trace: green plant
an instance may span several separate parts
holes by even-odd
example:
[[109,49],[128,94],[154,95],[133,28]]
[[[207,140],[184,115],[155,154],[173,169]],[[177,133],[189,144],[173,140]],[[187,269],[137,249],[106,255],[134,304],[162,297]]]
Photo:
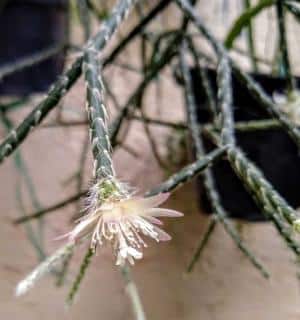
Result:
[[[261,171],[242,152],[236,142],[235,130],[257,130],[261,128],[281,126],[300,148],[300,131],[290,118],[284,113],[252,78],[239,67],[229,54],[236,39],[243,29],[248,28],[248,44],[253,68],[257,70],[259,65],[256,55],[252,23],[256,16],[268,8],[274,6],[278,16],[279,44],[280,57],[279,63],[286,79],[288,92],[295,91],[295,86],[290,64],[285,25],[285,13],[289,10],[299,21],[300,17],[299,9],[292,0],[263,0],[253,7],[249,1],[244,1],[244,10],[227,33],[224,43],[217,40],[198,14],[195,8],[197,1],[179,0],[161,0],[147,12],[139,9],[140,21],[115,47],[107,57],[99,59],[98,55],[104,48],[129,12],[144,1],[120,0],[109,14],[101,15],[96,11],[95,16],[101,20],[101,27],[94,36],[90,37],[90,13],[96,10],[92,1],[78,0],[79,16],[87,42],[80,51],[80,55],[52,87],[45,98],[33,109],[20,125],[13,129],[0,145],[0,163],[12,154],[17,155],[17,149],[29,135],[33,127],[37,127],[58,104],[61,99],[76,82],[80,75],[84,75],[86,87],[87,118],[80,122],[57,122],[57,126],[89,125],[90,138],[94,159],[94,183],[90,203],[93,215],[83,215],[82,221],[90,227],[90,221],[103,205],[111,204],[131,197],[130,192],[116,177],[112,156],[113,148],[121,144],[120,129],[125,126],[126,121],[142,121],[145,125],[152,124],[189,131],[197,153],[196,161],[179,170],[158,186],[145,193],[145,199],[171,191],[189,181],[198,174],[202,173],[214,213],[211,222],[188,268],[190,272],[213,232],[216,223],[220,223],[236,244],[263,276],[268,277],[268,272],[243,241],[238,232],[229,220],[220,200],[210,168],[221,157],[226,158],[262,211],[272,222],[282,238],[298,259],[300,251],[299,243],[294,239],[294,232],[300,231],[300,220],[294,209],[278,193],[266,179]],[[124,105],[120,107],[114,98],[115,103],[120,110],[117,117],[109,124],[105,103],[102,73],[104,68],[114,63],[128,45],[137,37],[141,37],[142,67],[136,71],[141,75],[141,80]],[[174,66],[173,61],[179,61],[188,118],[187,123],[172,123],[158,119],[147,118],[143,111],[144,105],[143,96],[150,83],[159,79],[165,66]],[[196,108],[187,56],[194,60],[197,65],[203,62],[212,64],[217,68],[218,82],[218,101],[210,100],[210,109],[215,118],[211,124],[200,127],[196,120]],[[232,71],[243,82],[262,108],[268,112],[273,119],[269,121],[254,121],[247,123],[234,122],[233,116],[231,75]],[[52,270],[55,265],[62,263],[67,266],[75,246],[86,239],[76,236],[83,231],[75,228],[74,238],[79,241],[69,243],[45,261],[18,286],[18,294],[24,293],[43,275]],[[135,312],[136,319],[145,319],[142,305],[128,268],[123,260],[139,259],[140,255],[129,246],[124,253],[120,238],[117,243],[119,247],[118,256]],[[176,30],[149,31],[148,25],[172,3],[176,3],[183,15],[182,21]],[[40,209],[34,213],[17,219],[15,223],[20,224],[39,218],[75,201],[87,194],[87,190],[83,190],[79,170],[77,194],[51,207]],[[95,251],[97,232],[92,234],[92,246],[89,247],[69,295],[69,302],[71,302],[90,263]],[[49,51],[41,53],[0,70],[0,78],[33,64],[61,49],[55,47]],[[207,40],[214,52],[214,56],[209,56],[198,47],[195,39],[200,35]],[[203,145],[202,134],[206,135],[216,146],[212,152],[207,153]],[[208,97],[212,97],[210,88],[203,72],[202,79]],[[197,34],[191,33],[189,27],[192,23],[197,29]],[[2,106],[3,116],[9,111],[10,107]],[[108,93],[114,97],[111,89],[107,83]],[[131,229],[140,233],[143,227]],[[125,67],[136,72],[135,68],[127,65]],[[112,238],[115,234],[111,226],[110,230]],[[144,46],[150,47],[150,55]],[[88,151],[84,147],[83,156]],[[101,243],[101,235],[97,239]],[[118,205],[112,209],[119,209]]]

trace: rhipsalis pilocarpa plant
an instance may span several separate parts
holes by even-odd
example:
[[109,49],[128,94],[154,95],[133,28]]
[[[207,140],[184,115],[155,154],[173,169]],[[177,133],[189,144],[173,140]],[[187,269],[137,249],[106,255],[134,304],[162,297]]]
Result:
[[125,267],[126,261],[134,265],[134,260],[142,258],[142,248],[147,246],[141,235],[145,235],[159,241],[169,241],[171,237],[157,226],[161,222],[156,218],[161,216],[174,217],[180,217],[181,213],[171,210],[158,208],[168,197],[169,193],[162,193],[144,198],[133,197],[130,188],[126,185],[120,182],[116,176],[112,159],[112,149],[109,136],[107,111],[104,102],[104,89],[101,77],[101,72],[98,61],[98,50],[108,41],[136,1],[130,0],[121,0],[116,6],[110,18],[102,26],[97,37],[89,40],[84,50],[82,67],[85,77],[87,92],[87,109],[90,126],[90,137],[94,159],[94,175],[95,183],[90,189],[87,201],[87,213],[83,215],[74,229],[67,235],[69,244],[61,249],[51,258],[47,260],[17,286],[17,295],[25,293],[36,281],[58,261],[64,259],[73,246],[90,236],[90,247],[84,259],[78,276],[75,281],[68,298],[69,302],[72,301],[94,253],[99,245],[110,243],[114,250],[117,259],[116,264]]
[[[170,240],[171,236],[161,229],[160,217],[181,217],[182,212],[158,207],[167,200],[171,192],[200,174],[212,210],[212,218],[188,266],[188,271],[191,272],[219,222],[250,263],[265,277],[270,277],[268,272],[246,243],[229,219],[230,213],[224,204],[214,176],[214,165],[219,161],[224,161],[233,171],[252,198],[261,212],[274,226],[282,238],[298,259],[300,252],[300,246],[294,236],[294,232],[300,232],[300,220],[296,211],[268,180],[263,171],[241,147],[238,134],[241,133],[277,129],[287,133],[296,147],[300,148],[299,111],[300,101],[296,78],[292,72],[292,63],[286,27],[286,11],[290,12],[300,21],[299,9],[292,0],[265,0],[251,6],[251,1],[243,1],[244,9],[240,16],[234,21],[223,42],[217,38],[198,13],[196,0],[159,0],[147,11],[142,0],[118,0],[112,11],[102,14],[91,0],[76,0],[85,43],[81,48],[68,43],[64,43],[21,60],[0,69],[0,79],[45,60],[62,49],[77,55],[72,63],[53,85],[41,101],[0,144],[0,164],[14,152],[41,123],[69,91],[80,76],[84,76],[86,113],[83,120],[67,121],[58,117],[41,127],[49,128],[82,126],[86,129],[85,144],[82,149],[79,172],[75,175],[77,183],[77,193],[49,207],[39,208],[31,214],[25,215],[15,220],[15,224],[22,224],[45,216],[84,197],[86,206],[82,212],[77,212],[77,219],[70,231],[61,237],[66,243],[51,256],[47,258],[17,286],[17,295],[25,294],[42,276],[51,271],[59,274],[57,283],[62,284],[75,250],[86,243],[86,251],[68,296],[68,303],[72,302],[95,255],[105,245],[111,247],[115,262],[121,269],[133,306],[136,319],[145,320],[145,315],[136,288],[131,278],[129,266],[142,259],[149,237],[158,242]],[[125,148],[125,137],[133,120],[145,126],[159,126],[189,134],[194,146],[194,161],[171,173],[164,181],[149,189],[141,196],[136,196],[134,188],[121,181],[122,173],[116,172],[112,154],[116,148]],[[242,30],[248,29],[249,58],[254,71],[260,71],[261,58],[257,56],[253,19],[270,7],[275,8],[278,33],[279,67],[283,74],[284,89],[272,96],[262,88],[251,74],[245,72],[230,53]],[[147,90],[154,81],[160,90],[160,81],[168,75],[168,67],[183,87],[186,121],[174,122],[146,115],[144,111]],[[256,101],[257,105],[266,118],[237,121],[234,97],[234,79],[244,87],[245,92]],[[136,74],[138,85],[131,86],[125,101],[120,100],[104,71],[110,65]],[[140,19],[121,40],[117,40],[109,55],[104,50],[112,41],[112,37],[120,28],[121,23],[138,3]],[[198,88],[194,86],[190,61],[198,68],[207,103],[208,122],[198,118],[197,101]],[[172,2],[182,15],[179,25],[167,30],[163,27],[155,28],[152,23],[159,14],[168,10]],[[117,60],[134,39],[141,40],[141,66],[131,64],[130,59]],[[83,168],[90,146],[93,154],[93,170],[91,188],[83,188]],[[26,97],[21,101],[0,104],[2,123],[7,118],[7,114],[26,103]],[[151,149],[159,163],[166,169],[165,161],[161,161],[156,150],[156,136],[148,135]],[[214,53],[209,55],[197,42],[198,37],[203,37]],[[93,36],[93,14],[102,24]],[[112,98],[116,111],[113,118],[107,101]],[[211,83],[209,76],[211,69],[215,70],[215,83]],[[127,151],[134,154],[136,150],[132,150],[127,145]]]

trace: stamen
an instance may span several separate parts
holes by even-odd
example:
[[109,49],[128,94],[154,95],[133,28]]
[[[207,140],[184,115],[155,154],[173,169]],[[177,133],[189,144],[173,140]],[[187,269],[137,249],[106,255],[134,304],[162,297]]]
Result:
[[[171,238],[154,224],[161,224],[160,220],[155,218],[155,216],[166,215],[171,216],[179,216],[179,213],[171,210],[155,208],[151,208],[149,204],[159,204],[168,196],[162,195],[150,199],[140,198],[132,199],[128,193],[121,197],[119,192],[115,197],[110,197],[103,200],[103,194],[107,194],[104,187],[114,187],[111,184],[107,185],[102,181],[93,186],[88,197],[88,202],[89,213],[80,219],[78,224],[75,229],[78,238],[88,234],[91,235],[91,248],[96,249],[97,244],[102,245],[109,241],[112,245],[117,259],[117,264],[123,264],[127,261],[133,265],[135,259],[140,259],[142,256],[141,247],[147,247],[147,243],[143,240],[142,235],[149,236],[158,242],[161,240],[165,241]],[[70,234],[74,234],[73,230]]]

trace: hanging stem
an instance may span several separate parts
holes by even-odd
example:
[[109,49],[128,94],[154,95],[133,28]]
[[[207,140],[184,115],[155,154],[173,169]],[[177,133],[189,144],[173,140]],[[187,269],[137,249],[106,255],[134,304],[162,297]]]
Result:
[[[103,98],[104,90],[97,58],[97,51],[93,43],[89,44],[85,51],[83,69],[84,69],[87,91],[87,108],[90,124],[92,149],[95,161],[94,164],[94,175],[97,181],[105,181],[114,182],[115,174],[112,159],[112,150],[107,122],[107,113]],[[142,304],[136,287],[130,276],[129,269],[123,265],[122,273],[127,283],[126,288],[129,296],[131,300],[136,320],[145,320],[145,317]],[[112,36],[113,32],[128,13],[135,1],[129,0],[121,0],[114,10],[113,9],[111,24],[114,24],[114,28],[109,29],[109,25],[104,25],[102,29],[106,41]],[[72,301],[79,287],[81,281],[89,264],[94,251],[90,248],[81,267],[80,272],[71,290],[68,301]]]
[[285,114],[280,111],[278,107],[274,104],[271,98],[267,95],[259,84],[252,79],[250,75],[243,71],[239,68],[233,63],[233,70],[238,79],[241,83],[245,85],[249,92],[262,108],[272,117],[278,120],[282,126],[300,149],[300,132],[297,126],[290,121]]
[[288,245],[298,257],[300,253],[300,246],[292,238],[290,232],[284,224],[283,218],[289,223],[293,225],[298,219],[294,211],[276,191],[272,187],[265,179],[259,169],[245,157],[239,149],[228,149],[228,158],[233,168],[260,207],[263,209],[266,214],[274,223],[277,229]]
[[115,176],[112,160],[110,139],[109,139],[107,123],[107,113],[104,101],[103,93],[104,89],[99,72],[99,67],[97,59],[97,54],[93,47],[86,50],[84,61],[85,61],[83,66],[85,75],[87,91],[87,108],[90,124],[90,137],[92,145],[92,149],[95,161],[94,166],[94,176],[98,179],[104,178],[111,179]]
[[100,9],[102,10],[100,10],[98,9],[92,0],[86,0],[87,5],[88,7],[99,21],[101,21],[107,18],[109,13],[106,7]]
[[271,6],[278,0],[260,0],[256,5],[251,7],[240,15],[237,20],[234,21],[233,25],[227,35],[224,42],[225,47],[228,49],[232,48],[234,41],[240,33],[245,26],[249,25],[249,24],[254,17],[261,12],[266,8]]
[[154,63],[146,74],[144,78],[136,88],[133,93],[128,99],[122,108],[117,118],[113,123],[110,129],[111,144],[114,144],[124,119],[130,117],[130,113],[138,106],[136,102],[143,93],[149,84],[155,77],[166,65],[171,62],[176,53],[176,45],[179,40],[177,37],[172,43],[164,52],[161,56],[159,60]]
[[57,287],[61,287],[64,284],[71,261],[73,257],[73,250],[72,250],[69,255],[65,258],[62,264],[62,266],[58,274],[56,282]]
[[[259,103],[259,105],[265,109],[271,116],[277,119],[282,125],[282,126],[292,138],[299,148],[300,146],[300,131],[278,108],[272,101],[264,91],[259,84],[253,81],[251,77],[239,68],[228,56],[227,52],[222,44],[215,39],[215,38],[205,26],[202,22],[200,18],[191,7],[186,0],[176,0],[178,4],[191,19],[196,25],[205,37],[211,44],[214,48],[219,57],[222,55],[227,56],[233,68],[233,70],[236,74],[238,79],[244,84],[248,90]],[[230,111],[225,113],[223,109],[223,118],[226,114],[226,119],[223,119],[223,122],[226,122],[227,126],[223,126],[223,139],[224,139],[225,133],[224,131],[227,129],[226,136],[230,135],[230,129],[228,132],[228,126],[230,123]],[[228,90],[223,90],[224,93],[228,92]],[[225,100],[223,106],[226,106]],[[227,68],[226,63],[225,66]],[[226,70],[222,70],[223,72]]]
[[[246,246],[233,226],[229,222],[227,219],[227,214],[222,205],[220,199],[219,194],[216,188],[211,169],[208,168],[202,172],[204,180],[204,186],[213,209],[216,221],[220,221],[225,230],[230,236],[238,247],[256,268],[260,271],[263,276],[267,278],[269,275],[263,266]],[[192,82],[189,70],[184,58],[184,51],[185,47],[183,45],[181,52],[180,61],[184,85],[189,128],[194,144],[196,151],[196,156],[198,160],[205,156],[205,148],[201,136],[200,127],[197,120],[196,102],[192,87]],[[198,259],[202,251],[214,229],[214,224],[215,220],[213,220],[198,248],[193,258],[189,268],[191,270]]]
[[[87,109],[90,123],[92,148],[95,161],[94,166],[94,176],[99,179],[103,178],[112,179],[115,175],[111,155],[111,147],[107,124],[107,113],[103,98],[104,90],[98,63],[97,53],[99,44],[97,41],[89,41],[89,42],[85,50],[83,66],[87,88]],[[123,0],[118,3],[114,9],[109,20],[102,25],[100,32],[107,43],[122,21],[129,12],[133,5],[137,1],[131,0]]]
[[295,213],[294,209],[289,206],[284,199],[277,193],[269,182],[265,178],[260,170],[252,163],[243,154],[239,149],[235,148],[230,148],[228,151],[228,157],[231,164],[233,168],[251,191],[255,193],[260,199],[263,204],[267,197],[269,203],[271,203],[274,209],[275,209],[279,216],[283,217],[292,226],[299,218]]
[[218,42],[202,21],[188,1],[184,0],[175,0],[179,6],[193,22],[204,36],[210,43],[215,51],[219,59],[218,64],[217,72],[218,92],[218,99],[219,111],[222,118],[221,121],[221,126],[222,130],[221,134],[222,144],[228,144],[232,145],[235,144],[234,130],[232,108],[232,96],[231,73],[231,67],[229,62],[229,58],[225,49],[222,44]]
[[280,65],[282,65],[287,82],[287,88],[289,92],[295,89],[295,83],[292,75],[289,57],[288,52],[287,36],[285,22],[285,9],[282,0],[277,0],[276,5],[277,18],[278,24],[279,43],[280,53],[281,51],[280,58]]
[[24,294],[35,285],[37,281],[52,270],[54,266],[61,262],[71,254],[73,250],[74,246],[74,244],[67,244],[59,249],[52,255],[49,257],[32,271],[28,276],[17,285],[16,291],[16,295],[19,296]]
[[170,4],[172,0],[162,0],[141,20],[128,34],[116,47],[107,58],[103,61],[103,66],[105,66],[112,62],[127,45],[129,43],[138,35],[139,35],[150,21],[151,21],[160,13]]
[[214,231],[217,224],[215,219],[213,217],[212,219],[209,223],[209,225],[207,229],[196,250],[187,268],[187,272],[189,273],[193,271],[195,265],[200,258],[202,253],[210,238]]
[[41,62],[55,55],[61,51],[67,46],[63,44],[60,44],[43,50],[28,57],[23,58],[12,63],[7,65],[1,66],[0,71],[0,80],[16,72],[32,66]]
[[[256,60],[257,60],[256,58],[254,36],[253,24],[252,21],[250,21],[247,28],[247,37],[248,47],[250,55],[252,66],[253,71],[256,72],[258,71]],[[251,0],[243,0],[244,8],[247,10],[249,10],[251,6]]]
[[89,248],[81,264],[79,272],[71,288],[67,298],[67,304],[70,305],[73,303],[75,297],[77,292],[78,292],[80,285],[84,277],[93,257],[95,252],[94,251],[93,249]]
[[[28,190],[29,195],[35,210],[40,210],[41,206],[35,190],[34,184],[28,170],[20,151],[18,150],[14,155],[14,161],[16,169],[24,180],[26,186]],[[29,240],[35,249],[40,262],[45,258],[45,254],[43,246],[43,221],[38,222],[38,232],[34,233],[34,226],[28,224],[25,229],[28,235]],[[19,209],[21,216],[26,216],[26,211],[22,197],[21,188],[21,181],[19,180],[16,184],[16,200],[19,206]],[[1,112],[0,117],[5,128],[8,133],[13,126],[13,123],[9,117],[3,112]]]
[[300,22],[300,8],[291,3],[290,3],[286,1],[285,0],[284,5],[288,10],[292,15],[293,13],[293,15],[298,22]]
[[135,317],[136,320],[146,320],[146,318],[142,302],[138,292],[138,290],[132,278],[129,266],[122,266],[121,268],[121,272],[123,277],[126,284],[126,291],[130,299]]
[[181,185],[190,180],[202,171],[206,169],[210,165],[211,165],[221,157],[226,151],[227,147],[221,147],[211,152],[204,156],[200,159],[189,165],[188,165],[176,173],[171,176],[164,182],[147,192],[146,192],[145,196],[152,196],[160,193],[169,192],[173,190],[177,187]]
[[[296,231],[300,232],[299,221],[293,210],[265,179],[259,169],[245,157],[241,151],[235,147],[229,147],[228,152],[228,159],[234,170],[242,181],[252,197],[259,207],[261,207],[267,218],[271,219],[276,228],[291,250],[298,256],[300,252],[300,245],[291,237],[291,231],[287,228],[283,219],[288,214],[293,220],[292,225]],[[206,132],[213,142],[217,144],[220,142],[220,138],[215,132],[208,130]],[[284,216],[283,211],[287,211]]]
[[87,0],[77,0],[77,9],[80,22],[83,28],[84,34],[84,38],[86,42],[89,39],[91,31],[90,19],[90,15],[89,8],[87,2]]
[[[107,112],[104,103],[104,89],[99,68],[97,53],[98,45],[97,41],[89,41],[89,42],[85,50],[83,67],[85,75],[85,79],[87,88],[87,109],[89,117],[91,133],[90,137],[92,145],[92,149],[95,161],[94,164],[94,176],[98,179],[104,178],[110,180],[115,176],[112,160],[111,153],[112,150],[107,125]],[[108,21],[104,23],[100,31],[106,43],[110,39],[135,2],[134,0],[124,0],[119,2],[112,12],[111,17]]]
[[33,219],[37,219],[49,213],[54,212],[78,200],[82,197],[86,195],[88,191],[84,190],[59,202],[54,205],[47,207],[35,212],[36,213],[26,215],[16,219],[12,222],[15,224],[20,224],[24,223]]

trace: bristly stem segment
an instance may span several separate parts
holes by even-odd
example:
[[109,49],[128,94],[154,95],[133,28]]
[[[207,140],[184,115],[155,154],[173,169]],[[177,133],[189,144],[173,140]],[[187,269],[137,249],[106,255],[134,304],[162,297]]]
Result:
[[66,46],[67,45],[61,44],[48,48],[43,50],[30,56],[21,59],[11,64],[2,66],[0,69],[0,80],[1,80],[5,77],[10,75],[16,72],[32,66],[49,58],[63,50]]
[[72,252],[74,247],[74,244],[67,244],[59,249],[52,255],[49,257],[38,266],[23,280],[19,283],[16,289],[16,295],[19,296],[24,294],[35,285],[37,281],[52,270],[55,265],[59,263],[64,261]]
[[[115,175],[112,160],[112,153],[107,121],[107,111],[104,102],[104,89],[101,77],[101,72],[98,60],[98,48],[101,42],[99,42],[98,37],[89,41],[85,50],[83,67],[87,90],[87,111],[89,116],[90,128],[91,132],[90,136],[95,163],[94,164],[94,176],[98,179],[107,179],[111,180]],[[105,43],[110,39],[135,2],[135,0],[124,0],[119,2],[113,11],[110,19],[103,23],[100,32],[103,36],[99,39],[104,39]]]
[[77,275],[73,284],[68,295],[67,300],[67,302],[70,306],[73,302],[75,297],[81,283],[91,262],[92,258],[94,254],[94,250],[90,248],[89,248],[82,261],[78,275]]
[[[188,272],[191,272],[195,264],[198,260],[206,244],[213,233],[217,221],[221,223],[226,231],[234,241],[237,246],[264,277],[268,278],[269,274],[251,251],[246,246],[240,237],[238,233],[227,219],[227,214],[221,203],[219,195],[215,185],[214,179],[210,168],[209,167],[201,172],[204,180],[204,186],[207,192],[215,216],[211,222],[192,259],[188,267]],[[196,103],[193,91],[191,78],[189,70],[184,58],[184,47],[181,48],[180,61],[185,91],[186,104],[189,128],[196,152],[197,159],[202,159],[205,155],[205,150],[201,135],[201,131],[197,120]]]
[[[248,27],[247,28],[247,40],[248,48],[250,56],[253,72],[257,72],[258,70],[256,58],[255,50],[254,35],[254,31],[253,24],[250,20]],[[244,5],[244,9],[249,10],[251,6],[251,0],[245,0],[243,1]]]
[[300,149],[300,132],[297,126],[290,121],[285,114],[282,113],[279,109],[273,102],[271,98],[266,94],[259,84],[252,79],[250,75],[243,71],[234,64],[233,65],[233,71],[236,75],[239,81],[244,84],[247,88],[249,92],[262,108],[264,108],[269,115],[278,120],[281,125],[286,131],[290,136]]
[[282,66],[284,74],[286,78],[287,82],[287,87],[288,91],[292,91],[295,87],[295,83],[291,72],[291,68],[288,51],[287,35],[286,31],[285,20],[285,10],[284,5],[282,0],[277,0],[276,3],[276,9],[278,25],[279,46],[280,52],[280,67]]
[[291,233],[286,226],[284,219],[289,223],[293,225],[298,219],[293,210],[277,192],[272,187],[265,179],[261,172],[246,158],[238,148],[228,150],[228,158],[233,168],[253,197],[256,202],[263,210],[268,218],[272,220],[278,231],[292,251],[299,257],[300,251],[300,245],[291,237]]
[[214,231],[217,224],[217,222],[215,218],[213,216],[212,220],[210,220],[209,224],[202,238],[201,239],[199,244],[187,268],[187,273],[191,273],[193,270],[197,262],[200,258],[204,248],[205,248]]
[[[229,159],[234,169],[250,190],[256,196],[255,199],[260,203],[263,208],[271,204],[271,208],[277,213],[270,216],[277,227],[282,217],[299,232],[299,228],[300,220],[297,216],[294,211],[278,193],[274,189],[271,184],[266,181],[259,169],[254,166],[230,141],[231,123],[232,118],[230,112],[226,114],[226,109],[223,103],[222,113],[224,118],[222,125],[221,137],[217,139],[217,144],[222,145],[227,142],[230,145],[227,154]],[[271,115],[275,116],[300,147],[300,134],[298,128],[293,125],[278,109],[270,100],[269,98],[257,84],[252,81],[250,77],[246,75],[237,67],[231,61],[231,64],[235,69],[239,76],[247,85],[248,90],[252,93]],[[195,13],[189,4],[186,0],[177,0],[178,4],[193,21],[206,38],[214,48],[220,59],[222,59],[222,55],[226,56],[229,62],[228,54],[224,48],[212,35],[202,23],[200,18]],[[288,244],[291,244],[287,237],[288,235],[285,231],[280,234],[287,240]],[[298,250],[292,244],[291,248],[297,253]],[[240,171],[242,167],[244,170]]]
[[[102,80],[100,67],[98,62],[97,51],[99,44],[96,39],[95,41],[89,41],[84,54],[83,72],[84,71],[87,90],[87,109],[90,126],[90,136],[94,160],[94,176],[96,181],[115,182],[115,173],[112,158],[112,149],[110,139],[110,134],[108,128],[108,120],[107,111],[104,102],[104,89]],[[110,39],[113,34],[136,1],[132,0],[120,0],[118,4],[114,9],[110,20],[103,24],[101,31],[106,42]],[[136,320],[145,320],[145,316],[141,300],[139,296],[135,285],[129,276],[129,271],[122,265],[122,274],[127,283],[127,289],[132,305],[135,314]],[[83,262],[78,276],[71,290],[69,297],[69,301],[73,300],[74,296],[78,290],[86,270],[94,253],[94,249],[90,248]],[[117,192],[122,192],[117,185]]]
[[219,112],[221,116],[221,127],[222,129],[221,134],[222,144],[235,145],[234,129],[232,107],[232,97],[231,74],[231,70],[230,61],[227,52],[220,42],[218,42],[202,21],[193,8],[186,0],[175,0],[179,6],[187,15],[193,22],[204,36],[210,43],[215,51],[219,59],[218,64],[217,72],[218,90],[218,98]]
[[[210,32],[202,22],[200,18],[186,0],[176,0],[177,3],[182,9],[191,19],[199,29],[205,37],[211,44],[219,57],[226,56],[238,78],[244,83],[249,91],[264,109],[273,117],[279,120],[283,127],[292,138],[300,149],[300,131],[278,108],[258,84],[251,79],[251,77],[244,72],[232,62],[225,48]],[[223,107],[223,123],[227,125],[223,126],[223,134],[222,139],[230,140],[231,132],[231,110],[227,111],[224,109],[228,104],[225,99],[219,107]],[[227,93],[228,96],[228,90],[223,90],[223,94]]]
[[[234,170],[244,183],[251,194],[256,196],[255,197],[262,207],[266,206],[270,209],[267,211],[275,211],[277,217],[281,220],[286,220],[286,222],[293,226],[300,219],[295,213],[294,209],[289,206],[286,202],[276,191],[272,186],[265,178],[260,170],[252,163],[246,157],[238,148],[228,148],[228,158]],[[300,250],[298,250],[298,255],[300,252]]]
[[146,318],[142,302],[141,301],[140,296],[138,292],[138,290],[132,278],[129,266],[122,266],[121,269],[122,274],[126,284],[126,291],[129,297],[132,304],[132,308],[134,312],[135,318],[137,320],[146,320]]
[[223,156],[226,152],[227,146],[218,148],[204,156],[200,159],[189,165],[188,165],[170,177],[164,182],[147,192],[144,196],[152,196],[161,193],[165,192],[169,192],[188,181],[194,177],[203,170],[205,169]]
[[108,131],[107,118],[107,112],[104,103],[103,93],[104,89],[102,84],[97,56],[97,52],[95,52],[93,48],[88,48],[85,53],[83,66],[85,75],[87,91],[87,110],[89,118],[90,128],[90,136],[94,158],[95,159],[94,166],[94,175],[96,179],[106,178],[110,179],[115,176],[112,160],[111,147]]

